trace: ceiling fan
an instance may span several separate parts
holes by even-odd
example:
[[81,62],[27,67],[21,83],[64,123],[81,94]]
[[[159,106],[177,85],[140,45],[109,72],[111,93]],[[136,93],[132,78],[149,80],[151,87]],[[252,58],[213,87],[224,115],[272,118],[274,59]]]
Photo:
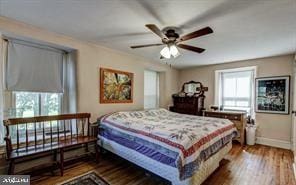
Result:
[[193,52],[201,53],[205,51],[205,49],[189,45],[183,44],[181,42],[189,40],[195,38],[203,36],[208,34],[213,33],[213,31],[210,27],[206,27],[202,29],[193,32],[180,37],[178,33],[176,33],[175,29],[171,28],[170,28],[165,31],[161,31],[156,25],[152,24],[147,24],[146,27],[161,38],[162,43],[152,44],[141,45],[131,46],[132,49],[155,46],[166,45],[160,52],[161,56],[160,59],[167,58],[165,59],[170,59],[172,55],[175,58],[179,56],[180,54],[178,48],[189,50]]

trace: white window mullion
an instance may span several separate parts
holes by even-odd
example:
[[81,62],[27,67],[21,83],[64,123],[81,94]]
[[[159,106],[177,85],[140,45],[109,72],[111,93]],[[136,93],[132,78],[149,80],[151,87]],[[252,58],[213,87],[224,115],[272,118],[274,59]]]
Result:
[[43,109],[42,111],[43,107],[42,105],[43,103],[42,99],[42,95],[43,94],[39,93],[38,98],[39,98],[38,103],[38,111],[39,109],[38,115],[42,115]]

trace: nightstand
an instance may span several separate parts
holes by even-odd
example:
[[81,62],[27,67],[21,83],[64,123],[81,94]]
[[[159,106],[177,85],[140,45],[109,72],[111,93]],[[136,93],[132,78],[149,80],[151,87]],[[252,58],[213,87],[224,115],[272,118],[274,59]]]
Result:
[[238,131],[238,136],[233,139],[236,140],[242,145],[246,144],[245,143],[245,134],[246,118],[247,116],[245,112],[229,111],[203,111],[203,116],[209,117],[213,117],[220,118],[228,119],[234,123]]

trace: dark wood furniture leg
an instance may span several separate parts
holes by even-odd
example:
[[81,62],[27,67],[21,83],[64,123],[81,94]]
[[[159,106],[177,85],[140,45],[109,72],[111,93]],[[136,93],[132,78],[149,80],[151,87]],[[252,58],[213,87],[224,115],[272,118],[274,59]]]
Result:
[[62,147],[60,150],[60,172],[61,176],[63,176],[64,166],[64,150]]
[[54,150],[53,153],[53,162],[54,160],[53,166],[51,172],[53,176],[54,174],[54,170],[58,163],[57,160],[57,150]]
[[96,157],[95,155],[96,159],[96,162],[99,162],[99,154],[97,142],[96,140],[94,143],[95,151],[95,153]]
[[53,153],[53,158],[54,162],[57,162],[57,150],[54,150]]
[[11,159],[9,164],[8,175],[14,175],[14,167],[15,169],[14,159]]
[[86,143],[85,146],[85,152],[89,152],[88,147],[88,143]]

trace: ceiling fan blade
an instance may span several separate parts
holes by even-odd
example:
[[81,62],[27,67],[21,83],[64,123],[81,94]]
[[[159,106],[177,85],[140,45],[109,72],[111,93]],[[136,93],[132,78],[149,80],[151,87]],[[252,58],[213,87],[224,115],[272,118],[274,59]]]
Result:
[[155,25],[153,24],[146,24],[145,26],[149,29],[154,33],[159,36],[162,40],[168,40],[167,36]]
[[214,32],[213,31],[210,27],[206,27],[204,28],[199,30],[188,34],[183,36],[179,39],[180,42],[183,41],[189,40],[195,38],[209,34]]
[[134,49],[138,48],[149,47],[156,46],[165,45],[163,44],[148,44],[144,45],[140,45],[132,46],[130,48]]
[[201,53],[205,51],[205,49],[201,48],[200,48],[193,46],[182,44],[178,44],[177,46],[183,49],[189,50],[194,52]]

